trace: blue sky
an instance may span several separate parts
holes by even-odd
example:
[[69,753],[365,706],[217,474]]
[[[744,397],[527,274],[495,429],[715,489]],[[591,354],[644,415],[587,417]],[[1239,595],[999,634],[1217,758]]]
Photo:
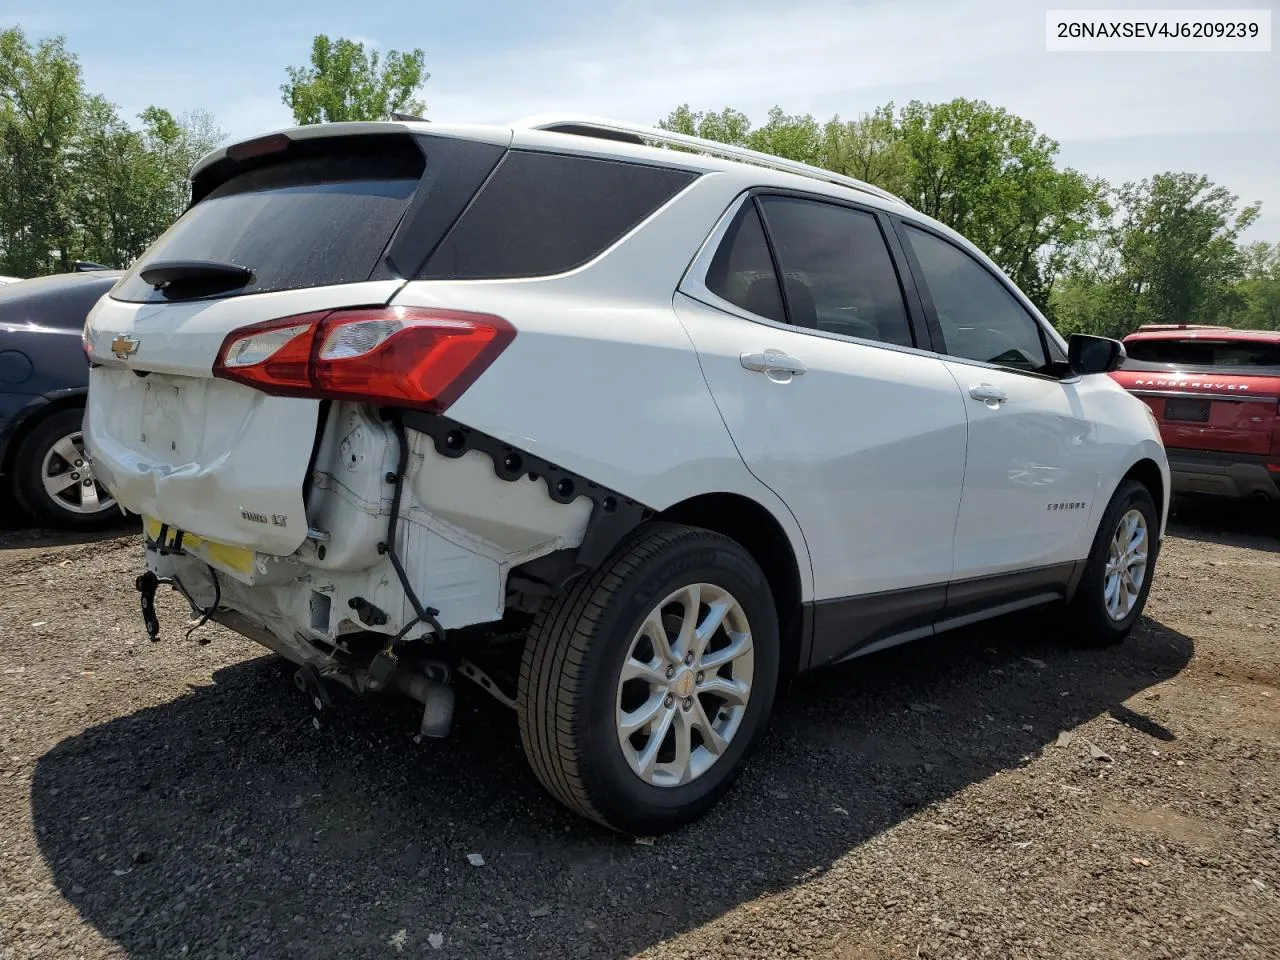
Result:
[[[358,38],[384,49],[424,48],[431,77],[425,89],[429,118],[493,123],[545,111],[586,112],[651,123],[685,100],[697,109],[736,105],[759,122],[774,103],[790,111],[851,117],[888,101],[983,98],[1016,112],[1062,143],[1061,161],[1118,183],[1170,169],[1204,172],[1248,201],[1263,201],[1263,216],[1248,239],[1280,240],[1280,44],[1267,54],[1063,54],[1044,50],[1044,10],[1069,3],[1034,4],[1019,0],[898,0],[894,2],[711,0],[543,0],[537,3],[494,0],[483,6],[420,0],[278,2],[237,0],[185,7],[155,0],[15,0],[0,23],[19,23],[33,39],[61,33],[82,62],[87,86],[113,100],[128,117],[152,103],[180,112],[207,108],[230,135],[250,135],[290,123],[278,92],[286,65],[304,63],[314,33]],[[1194,8],[1270,8],[1278,31],[1277,0],[1198,1]],[[1127,8],[1158,6],[1131,0]],[[1105,8],[1105,0],[1078,4]]]

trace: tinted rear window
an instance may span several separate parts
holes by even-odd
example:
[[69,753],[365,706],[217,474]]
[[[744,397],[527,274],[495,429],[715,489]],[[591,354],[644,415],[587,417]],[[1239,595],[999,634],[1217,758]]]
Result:
[[490,279],[547,276],[575,269],[599,255],[691,182],[697,174],[681,170],[579,156],[512,150],[427,262],[421,279]]
[[111,295],[119,300],[144,301],[164,298],[137,275],[146,264],[167,260],[217,260],[243,265],[255,271],[252,281],[233,294],[257,293],[362,281],[369,279],[418,186],[424,165],[422,153],[409,142],[405,148],[305,156],[278,162],[232,177],[187,211],[135,264]]
[[1154,368],[1194,368],[1237,371],[1242,373],[1270,371],[1280,367],[1280,342],[1229,340],[1215,340],[1204,338],[1172,339],[1164,339],[1131,341],[1125,344],[1127,359],[1125,366],[1133,369]]
[[747,200],[736,215],[708,268],[705,281],[708,290],[747,312],[782,323],[787,322],[777,277],[757,207],[753,201]]

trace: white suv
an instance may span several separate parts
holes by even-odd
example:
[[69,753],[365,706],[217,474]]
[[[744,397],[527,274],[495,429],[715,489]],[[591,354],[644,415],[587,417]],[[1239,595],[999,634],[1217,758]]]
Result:
[[423,702],[423,735],[448,732],[455,675],[468,677],[514,708],[532,769],[550,792],[573,809],[619,831],[659,832],[695,818],[723,795],[761,735],[780,683],[800,672],[1017,609],[1062,604],[1081,638],[1119,641],[1142,611],[1165,521],[1170,475],[1149,410],[1106,375],[1124,356],[1117,342],[1081,336],[1066,344],[998,269],[960,236],[875,187],[814,168],[648,128],[568,117],[498,128],[407,122],[333,124],[288,130],[216,150],[192,170],[193,205],[94,308],[84,332],[92,369],[86,435],[96,472],[126,509],[144,516],[147,570],[137,580],[149,631],[156,583],[172,583],[195,609],[300,664],[297,680],[321,709],[330,681],[364,692],[397,691]]

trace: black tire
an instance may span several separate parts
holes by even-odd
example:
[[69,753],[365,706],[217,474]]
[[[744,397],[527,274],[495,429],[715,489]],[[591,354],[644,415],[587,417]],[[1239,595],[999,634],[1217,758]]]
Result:
[[[114,502],[99,484],[95,488],[102,499],[103,508],[91,513],[77,512],[69,503],[47,491],[43,482],[46,458],[62,440],[81,433],[84,410],[80,406],[59,411],[37,423],[18,444],[13,463],[13,489],[17,501],[33,518],[55,528],[83,531],[99,530],[120,523],[123,517]],[[66,465],[68,473],[77,470],[73,462]]]
[[[1159,520],[1157,507],[1148,489],[1135,480],[1125,480],[1120,485],[1108,506],[1099,525],[1085,569],[1068,608],[1067,626],[1072,640],[1080,646],[1105,647],[1121,643],[1130,633],[1143,611],[1155,571],[1159,548]],[[1115,619],[1107,610],[1104,589],[1110,546],[1121,521],[1130,511],[1135,509],[1141,513],[1146,525],[1147,537],[1147,560],[1143,578],[1133,607],[1123,619]]]
[[[751,555],[733,540],[709,531],[668,523],[651,523],[640,528],[601,568],[579,581],[565,595],[547,600],[536,617],[523,651],[518,698],[519,725],[525,753],[537,778],[556,799],[576,812],[611,829],[638,836],[666,832],[700,817],[730,788],[764,729],[776,691],[780,653],[777,616],[768,582]],[[619,680],[634,637],[651,611],[674,591],[693,584],[708,584],[729,591],[743,612],[752,635],[754,674],[740,726],[719,758],[703,773],[681,786],[657,786],[643,780],[628,763],[619,742],[617,719]]]

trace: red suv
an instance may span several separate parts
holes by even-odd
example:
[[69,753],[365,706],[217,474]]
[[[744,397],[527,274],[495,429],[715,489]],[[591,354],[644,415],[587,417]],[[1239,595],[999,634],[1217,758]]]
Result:
[[1112,375],[1121,385],[1145,401],[1157,419],[1167,451],[1174,492],[1206,494],[1269,501],[1280,499],[1280,416],[1280,331],[1239,330],[1226,327],[1185,325],[1146,325],[1123,340],[1128,355],[1121,368]]

